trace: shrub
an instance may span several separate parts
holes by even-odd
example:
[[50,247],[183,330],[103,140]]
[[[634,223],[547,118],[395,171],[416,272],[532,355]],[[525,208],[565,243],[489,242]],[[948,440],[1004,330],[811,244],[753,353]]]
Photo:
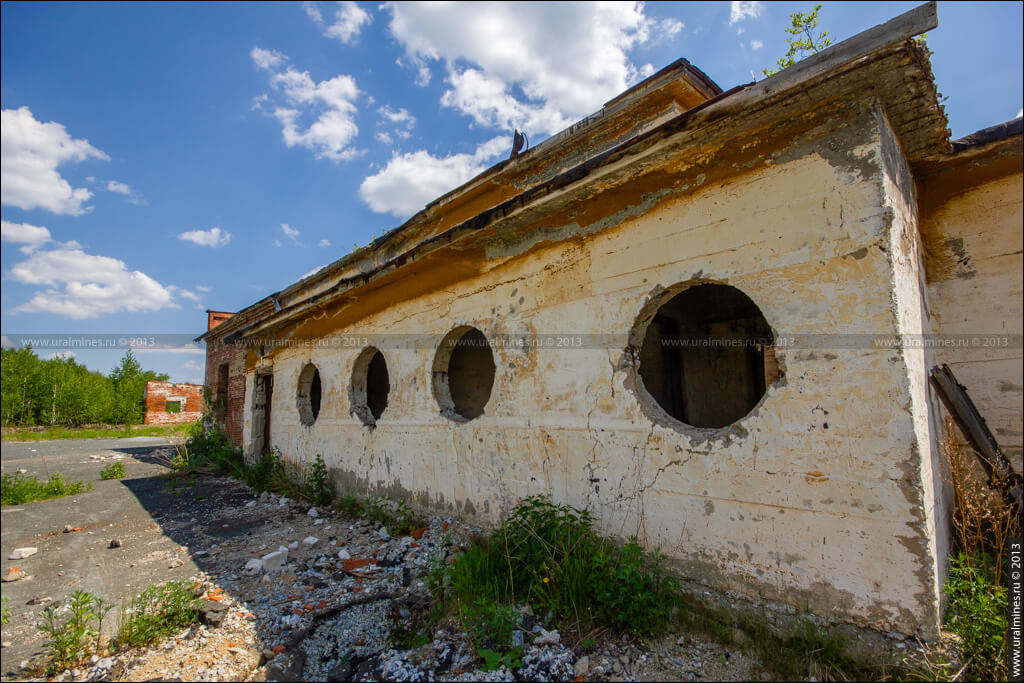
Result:
[[333,498],[334,493],[333,486],[321,454],[317,453],[306,482],[306,493],[309,498],[314,504],[323,506],[329,504]]
[[117,463],[113,463],[102,470],[100,474],[102,480],[120,479],[126,476],[126,468],[124,463],[118,462]]
[[43,622],[38,628],[49,637],[45,649],[51,659],[48,669],[52,672],[64,669],[85,659],[90,653],[98,649],[100,634],[104,617],[111,608],[103,599],[87,592],[77,590],[72,594],[67,617],[63,619],[59,618],[59,611],[52,606],[47,607],[42,614]]
[[122,610],[121,619],[117,637],[117,647],[129,647],[150,644],[187,627],[196,621],[198,614],[199,600],[192,585],[181,581],[171,581],[166,583],[151,586],[133,598],[129,607]]
[[[496,629],[500,621],[481,612],[481,603],[513,604],[524,600],[538,613],[574,620],[578,632],[584,632],[596,623],[623,632],[639,635],[660,630],[666,625],[671,608],[677,603],[677,584],[663,573],[661,555],[644,551],[634,540],[623,546],[597,536],[592,529],[592,518],[588,512],[554,504],[540,497],[531,497],[522,501],[500,528],[459,556],[449,571],[451,591],[458,600],[463,617]],[[492,638],[501,644],[503,632],[492,632]],[[475,637],[476,643],[488,642],[486,638]]]
[[60,473],[54,473],[46,483],[33,476],[16,473],[12,474],[3,474],[0,482],[0,505],[18,505],[39,500],[75,495],[92,489],[92,484],[80,481],[68,483]]

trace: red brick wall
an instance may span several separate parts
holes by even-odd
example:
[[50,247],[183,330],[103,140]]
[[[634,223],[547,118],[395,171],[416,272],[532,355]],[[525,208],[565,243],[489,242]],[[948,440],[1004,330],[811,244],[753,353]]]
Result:
[[[224,345],[219,337],[214,336],[206,339],[206,367],[205,380],[215,400],[223,398],[223,413],[219,416],[225,433],[234,445],[241,446],[242,442],[243,415],[245,396],[245,346]],[[227,386],[222,386],[220,366],[228,363]]]
[[[193,422],[201,417],[203,409],[203,386],[194,384],[161,382],[151,381],[146,384],[146,405],[145,424],[177,424]],[[184,399],[181,411],[176,413],[166,412],[166,404],[169,397],[175,397],[179,400]]]

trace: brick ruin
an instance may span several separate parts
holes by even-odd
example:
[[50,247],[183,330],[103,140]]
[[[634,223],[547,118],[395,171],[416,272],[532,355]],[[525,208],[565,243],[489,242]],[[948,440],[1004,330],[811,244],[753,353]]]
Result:
[[942,409],[926,378],[929,367],[948,362],[959,373],[1019,471],[1021,454],[1022,136],[1020,120],[951,142],[925,49],[911,38],[938,25],[932,2],[800,62],[772,77],[724,92],[698,69],[681,59],[610,101],[599,112],[435,200],[400,227],[299,282],[234,314],[209,313],[206,380],[218,398],[225,431],[252,459],[271,447],[300,465],[321,454],[340,489],[393,496],[486,523],[498,520],[523,497],[539,493],[592,512],[602,532],[660,547],[681,576],[710,587],[788,603],[838,621],[935,638],[950,538],[951,493],[943,480],[940,448]]
[[144,424],[155,425],[184,424],[194,422],[202,417],[204,396],[202,385],[183,383],[148,381],[145,388],[145,411]]

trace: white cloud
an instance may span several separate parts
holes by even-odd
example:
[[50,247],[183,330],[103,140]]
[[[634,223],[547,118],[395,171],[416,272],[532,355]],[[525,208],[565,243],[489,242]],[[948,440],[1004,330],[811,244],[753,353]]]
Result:
[[318,247],[324,248],[329,247],[331,246],[331,242],[327,239],[321,239],[318,243]]
[[36,226],[25,223],[16,224],[3,220],[0,224],[0,238],[4,241],[24,245],[20,249],[23,253],[30,254],[44,244],[50,241],[51,235],[47,227]]
[[[272,114],[282,126],[282,137],[288,147],[301,146],[313,151],[317,158],[326,158],[337,161],[353,158],[361,152],[348,146],[358,133],[354,118],[356,112],[355,101],[360,93],[353,78],[344,74],[319,82],[314,81],[306,71],[299,71],[287,63],[287,58],[280,53],[254,47],[249,54],[256,66],[270,74],[270,85],[281,93],[282,102],[274,108]],[[252,108],[261,108],[264,101],[257,99],[259,105]],[[302,120],[313,120],[307,127]]]
[[113,180],[106,184],[106,189],[113,193],[124,195],[129,203],[140,205],[147,204],[146,200],[139,196],[128,184]]
[[198,293],[192,292],[186,289],[180,288],[174,288],[174,293],[184,298],[197,302],[201,302],[201,297]]
[[378,131],[374,136],[375,139],[380,142],[387,145],[392,145],[393,141],[390,135],[386,132],[382,131]]
[[188,360],[182,364],[182,368],[189,370],[196,371],[205,371],[205,363],[195,360]]
[[730,25],[747,19],[751,19],[759,17],[763,9],[763,4],[759,1],[734,0],[731,2],[730,17]]
[[395,124],[409,125],[410,126],[415,124],[415,118],[404,108],[400,108],[396,111],[391,109],[389,105],[384,105],[377,110],[382,117]]
[[11,269],[10,276],[15,280],[26,284],[46,286],[45,290],[36,293],[31,300],[15,308],[14,312],[44,312],[75,319],[84,319],[115,312],[142,312],[179,307],[173,300],[171,289],[163,286],[140,271],[129,271],[124,262],[118,259],[85,253],[81,249],[62,246],[57,249],[37,252]]
[[291,227],[288,223],[282,223],[280,227],[283,233],[288,237],[296,242],[300,234],[299,230]]
[[211,288],[207,286],[200,285],[196,285],[194,288],[198,291],[206,293],[211,291]]
[[2,158],[0,176],[0,203],[26,210],[40,208],[59,214],[80,215],[92,209],[82,205],[93,196],[87,188],[74,188],[58,173],[58,166],[68,162],[77,162],[92,158],[109,161],[109,157],[86,140],[72,138],[61,124],[54,122],[43,123],[35,119],[29,108],[24,106],[14,110],[3,110],[0,116],[0,154]]
[[201,246],[205,246],[214,248],[226,245],[231,241],[231,235],[228,231],[223,231],[218,225],[208,230],[196,230],[179,233],[178,238],[183,240],[192,242]]
[[249,55],[259,69],[266,70],[273,70],[287,60],[285,56],[279,52],[274,50],[268,50],[257,47],[253,47]]
[[167,288],[171,294],[191,301],[197,304],[193,307],[199,310],[203,310],[205,307],[202,302],[202,297],[200,293],[191,291],[187,289],[179,287],[170,284]]
[[673,38],[686,26],[683,22],[672,17],[662,20],[659,26],[660,31],[668,38]]
[[277,247],[281,247],[282,245],[281,241],[276,239],[274,240],[273,241],[273,246]]
[[327,37],[336,39],[345,44],[353,42],[360,32],[362,25],[371,22],[370,15],[354,2],[350,1],[337,2],[337,9],[333,23],[327,24],[324,20],[323,15],[317,3],[313,2],[304,2],[303,7],[309,17],[323,30],[323,34]]
[[752,40],[750,44],[751,49],[754,51],[760,50],[764,45],[763,41],[757,40]]
[[391,33],[403,44],[413,65],[419,67],[421,82],[426,63],[433,61],[444,63],[449,87],[441,102],[470,115],[478,125],[510,130],[514,127],[533,133],[552,133],[596,109],[637,80],[640,74],[627,55],[630,49],[649,40],[657,22],[645,16],[643,2],[599,4],[581,3],[532,3],[528,8],[516,3],[389,3]]
[[508,151],[511,143],[506,137],[497,137],[479,145],[473,154],[456,154],[444,157],[436,157],[423,150],[400,155],[394,155],[384,169],[364,180],[359,189],[360,198],[373,210],[382,213],[390,213],[399,218],[406,218],[421,208],[429,201],[464,183],[485,169],[488,162]]

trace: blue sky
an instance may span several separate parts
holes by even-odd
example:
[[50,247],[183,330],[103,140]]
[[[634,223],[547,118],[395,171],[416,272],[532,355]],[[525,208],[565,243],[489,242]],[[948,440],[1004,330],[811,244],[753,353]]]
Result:
[[[0,79],[2,106],[2,334],[82,333],[199,335],[205,328],[205,309],[239,310],[398,225],[428,201],[509,155],[513,126],[526,130],[533,145],[599,107],[605,100],[679,57],[686,57],[725,89],[750,81],[784,52],[789,13],[813,9],[813,3],[765,2],[566,4],[551,3],[436,5],[373,3],[2,3]],[[941,3],[938,28],[926,37],[953,135],[959,137],[1018,116],[1022,105],[1022,3]],[[823,3],[820,26],[837,42],[906,11],[920,3]],[[168,373],[177,381],[201,381],[204,355],[200,351],[140,353],[143,366]],[[106,373],[122,351],[77,351],[77,360]]]

